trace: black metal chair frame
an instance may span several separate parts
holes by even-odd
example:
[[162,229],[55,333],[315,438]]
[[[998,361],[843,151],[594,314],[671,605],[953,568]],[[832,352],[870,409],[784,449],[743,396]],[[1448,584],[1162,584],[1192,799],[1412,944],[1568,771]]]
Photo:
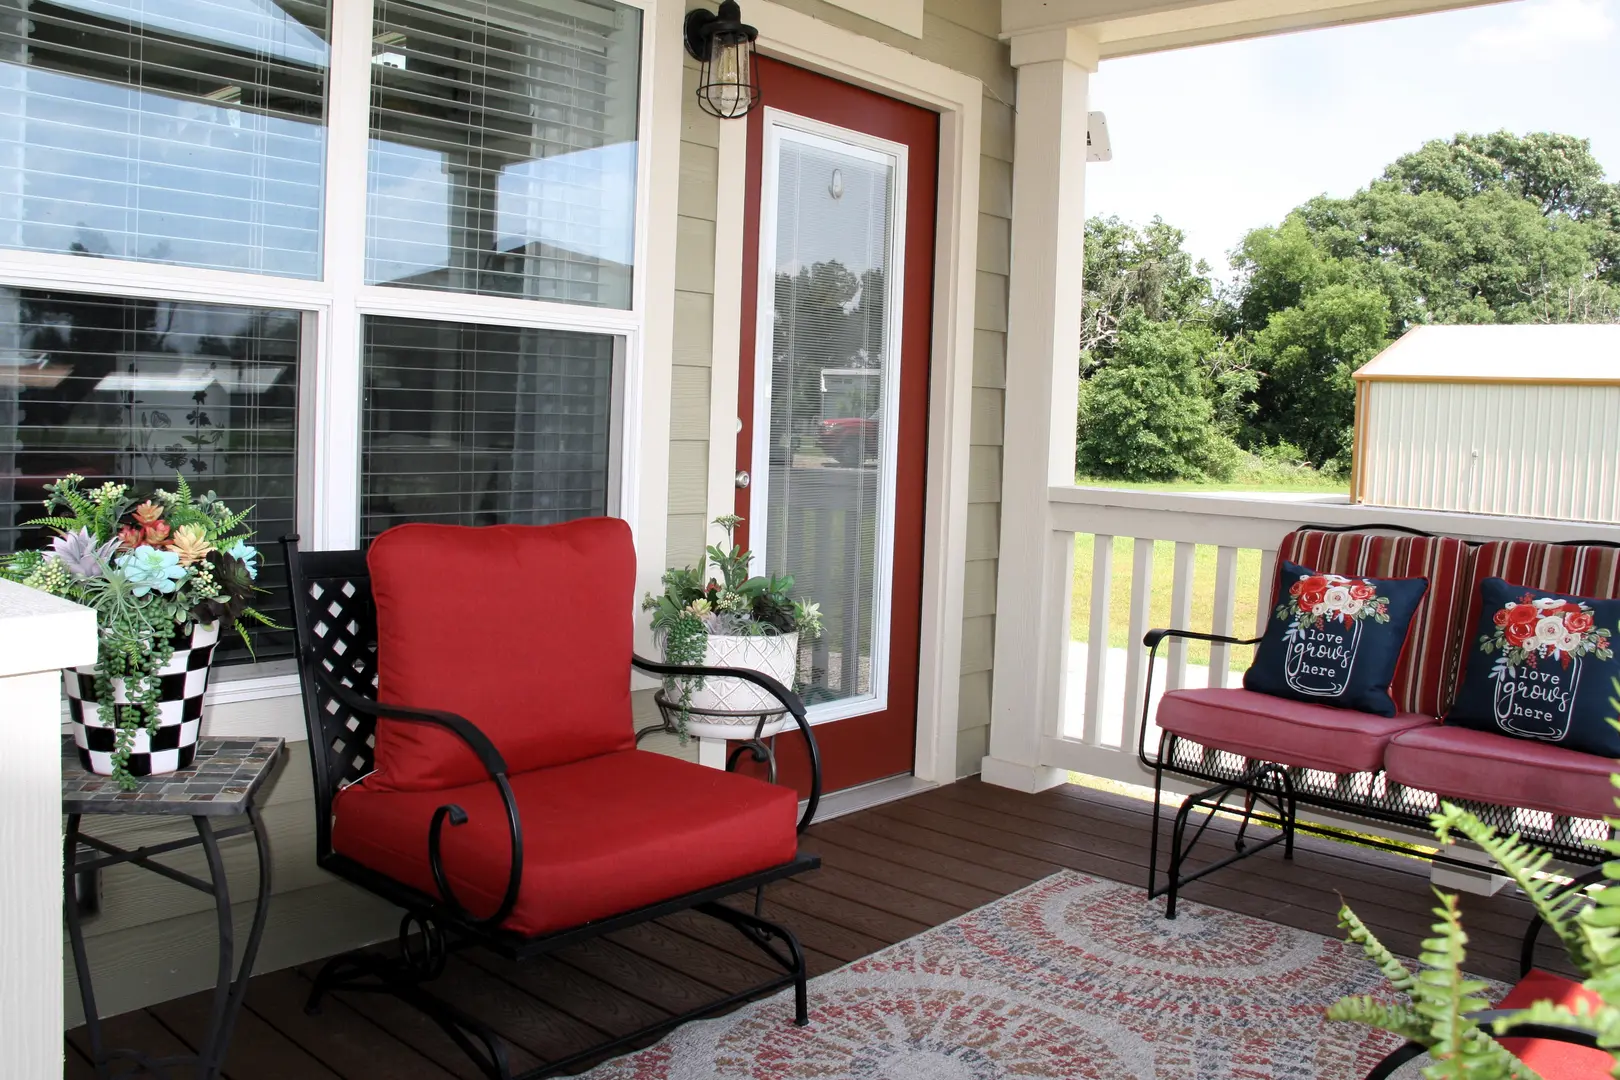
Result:
[[[375,612],[363,550],[299,552],[296,535],[282,540],[288,568],[316,802],[318,865],[405,909],[394,955],[365,948],[331,958],[318,974],[306,1008],[315,1014],[327,993],[388,993],[417,1008],[465,1052],[481,1073],[493,1080],[539,1080],[656,1036],[684,1023],[792,985],[796,1024],[807,1024],[807,970],[803,952],[792,931],[760,915],[764,886],[819,867],[820,857],[802,853],[779,866],[583,925],[538,936],[526,936],[502,927],[520,896],[523,873],[523,826],[502,756],[490,738],[468,719],[452,713],[376,701]],[[520,1073],[514,1073],[506,1041],[490,1026],[426,988],[444,970],[451,952],[478,945],[514,961],[527,960],[685,910],[694,911],[730,926],[783,972],[754,986]],[[430,823],[428,857],[438,896],[414,889],[332,850],[331,809],[337,791],[370,771],[377,718],[430,724],[454,733],[480,760],[503,800],[512,859],[505,894],[488,916],[473,914],[456,895],[439,858],[443,828],[463,826],[469,819],[463,807],[448,803],[436,809]],[[800,833],[813,821],[822,793],[819,750],[799,696],[772,678],[750,670],[669,665],[634,656],[633,667],[654,676],[695,675],[743,679],[769,691],[793,717],[806,742],[811,773],[810,792],[796,827]],[[755,894],[754,911],[748,913],[721,901],[751,889]]]
[[[1160,645],[1170,638],[1240,646],[1257,644],[1261,640],[1176,629],[1151,629],[1143,637],[1149,660],[1136,748],[1139,762],[1154,775],[1148,898],[1167,897],[1166,918],[1175,918],[1180,888],[1199,878],[1281,842],[1286,860],[1292,858],[1295,834],[1304,832],[1411,855],[1410,844],[1321,823],[1297,821],[1297,809],[1302,805],[1349,817],[1426,832],[1440,796],[1390,782],[1382,771],[1340,776],[1226,754],[1168,732],[1162,732],[1155,752],[1149,755],[1145,739],[1151,715],[1153,679]],[[1594,843],[1609,837],[1610,831],[1602,821],[1549,815],[1552,826],[1539,829],[1514,820],[1517,807],[1450,798],[1504,833],[1513,832],[1573,865],[1594,865],[1607,857]],[[1188,857],[1215,816],[1222,813],[1238,814],[1239,826],[1233,853],[1187,874]],[[1169,772],[1213,785],[1184,797],[1173,819],[1165,884],[1160,886],[1158,864],[1161,842],[1164,778]],[[1304,524],[1300,531],[1395,533],[1427,538],[1434,535],[1398,525],[1331,526]],[[1429,857],[1436,862],[1477,871],[1478,865],[1442,850]],[[1255,844],[1247,834],[1251,823],[1276,828],[1280,834]],[[1608,541],[1571,541],[1559,546],[1620,547]],[[1206,815],[1189,840],[1186,835],[1190,816],[1200,811]],[[1241,810],[1225,805],[1233,796],[1242,796]]]
[[[1596,1032],[1588,1029],[1535,1024],[1516,1024],[1496,1038],[1533,1038],[1564,1042],[1599,1049]],[[1367,1075],[1365,1080],[1387,1080],[1402,1066],[1428,1052],[1421,1044],[1408,1041],[1377,1064]],[[1539,914],[1531,919],[1521,945],[1519,978],[1523,979],[1532,969],[1535,946],[1544,922]],[[1574,878],[1560,890],[1563,895],[1608,883],[1602,868],[1596,867]],[[1469,1018],[1484,1028],[1496,1020],[1515,1015],[1517,1010],[1492,1009],[1469,1014]]]

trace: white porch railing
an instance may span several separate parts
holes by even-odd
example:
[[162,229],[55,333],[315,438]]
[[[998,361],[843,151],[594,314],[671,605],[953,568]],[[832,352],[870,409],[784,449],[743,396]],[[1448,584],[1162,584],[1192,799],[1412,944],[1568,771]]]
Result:
[[[1053,487],[1050,493],[1052,567],[1062,563],[1057,554],[1073,549],[1077,535],[1094,536],[1086,643],[1077,649],[1070,641],[1070,581],[1048,581],[1049,588],[1064,590],[1061,602],[1051,606],[1047,633],[1062,636],[1042,653],[1059,661],[1042,666],[1042,700],[1047,703],[1038,764],[1134,784],[1152,784],[1152,776],[1135,758],[1144,695],[1192,685],[1237,685],[1229,646],[1212,646],[1207,668],[1191,665],[1184,643],[1162,646],[1151,689],[1147,684],[1147,650],[1141,645],[1143,634],[1157,624],[1252,637],[1264,630],[1278,543],[1301,523],[1339,526],[1394,525],[1470,539],[1602,540],[1620,543],[1620,526],[1382,508],[1349,504],[1345,499],[1178,494],[1079,487]],[[1259,581],[1253,617],[1236,626],[1240,556],[1252,560],[1258,552]],[[1157,587],[1161,611],[1163,580],[1155,581],[1154,543],[1174,543],[1167,620],[1150,618]],[[1108,648],[1115,625],[1113,591],[1123,580],[1130,593],[1124,647]],[[1214,547],[1213,578],[1194,575],[1200,545]],[[1116,565],[1115,538],[1131,539],[1129,575]],[[1190,627],[1192,612],[1207,598],[1212,608],[1208,626]],[[1147,746],[1155,747],[1159,733],[1149,728]],[[1017,676],[997,671],[997,679]]]

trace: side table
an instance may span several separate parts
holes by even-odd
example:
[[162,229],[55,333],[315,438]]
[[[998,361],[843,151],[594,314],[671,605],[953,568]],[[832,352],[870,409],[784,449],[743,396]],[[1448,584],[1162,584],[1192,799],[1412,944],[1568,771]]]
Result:
[[[267,835],[255,799],[283,750],[283,739],[202,738],[192,766],[174,773],[140,779],[137,789],[124,792],[112,778],[91,774],[80,765],[72,736],[63,736],[62,810],[66,818],[64,849],[64,909],[83,1006],[92,1059],[98,1077],[106,1078],[113,1061],[128,1061],[140,1072],[165,1078],[172,1066],[194,1066],[197,1080],[213,1080],[220,1075],[235,1019],[241,1005],[265,925],[271,884],[271,866]],[[77,876],[124,863],[133,864],[214,897],[218,924],[218,970],[207,1030],[196,1054],[153,1058],[137,1050],[103,1048],[75,886]],[[197,835],[129,850],[81,832],[81,818],[87,814],[143,815],[191,818]],[[219,847],[220,841],[250,833],[255,837],[259,874],[257,901],[249,933],[238,960],[227,878]],[[209,871],[207,881],[153,859],[158,856],[197,846],[203,849]],[[242,819],[216,827],[216,819],[233,819]]]

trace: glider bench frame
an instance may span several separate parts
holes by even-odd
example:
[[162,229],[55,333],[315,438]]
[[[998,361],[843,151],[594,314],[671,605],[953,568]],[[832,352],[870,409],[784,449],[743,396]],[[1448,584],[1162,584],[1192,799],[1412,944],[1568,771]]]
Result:
[[[1424,714],[1417,726],[1383,736],[1375,759],[1350,772],[1312,766],[1311,739],[1287,714],[1299,703],[1237,689],[1179,690],[1178,711],[1194,696],[1202,703],[1236,700],[1287,735],[1286,746],[1267,746],[1263,730],[1231,750],[1162,728],[1157,747],[1150,753],[1146,744],[1158,648],[1169,639],[1254,646],[1260,639],[1156,628],[1143,637],[1150,654],[1136,756],[1155,778],[1148,897],[1167,896],[1166,918],[1175,918],[1179,890],[1188,883],[1281,842],[1288,860],[1300,831],[1411,854],[1410,844],[1368,835],[1344,826],[1298,822],[1299,806],[1426,833],[1442,798],[1470,811],[1504,835],[1512,832],[1569,863],[1591,867],[1607,858],[1595,844],[1612,836],[1602,816],[1613,805],[1607,775],[1616,768],[1608,759],[1492,733],[1466,731],[1476,747],[1514,746],[1523,754],[1557,755],[1561,764],[1581,767],[1588,791],[1599,782],[1608,802],[1587,814],[1569,812],[1571,807],[1513,799],[1495,801],[1478,791],[1445,790],[1430,776],[1391,777],[1383,753],[1430,732],[1464,733],[1439,724],[1461,677],[1463,651],[1474,634],[1478,580],[1497,575],[1535,588],[1606,598],[1620,595],[1620,545],[1607,542],[1468,541],[1395,526],[1372,524],[1358,527],[1302,526],[1281,541],[1271,603],[1275,606],[1283,559],[1323,572],[1388,578],[1423,576],[1414,569],[1444,570],[1455,614],[1446,619],[1437,610],[1433,630],[1450,637],[1421,664],[1410,659],[1424,650],[1418,638],[1437,585],[1434,579],[1414,620],[1391,693],[1400,711]],[[1239,817],[1233,852],[1188,873],[1187,858],[1217,814],[1225,811]],[[1162,885],[1158,868],[1165,775],[1183,777],[1209,785],[1183,798],[1171,823],[1167,873]],[[1432,861],[1477,871],[1480,865],[1440,850]],[[1249,835],[1251,823],[1277,828],[1277,834],[1255,842]],[[1196,811],[1205,816],[1188,835]],[[1539,769],[1534,762],[1505,768]]]
[[[470,721],[457,714],[377,702],[376,614],[364,550],[299,552],[295,535],[283,540],[292,594],[301,687],[309,738],[317,817],[317,865],[404,909],[394,949],[359,949],[330,958],[318,974],[305,1008],[314,1015],[328,993],[386,993],[412,1005],[442,1030],[490,1080],[535,1080],[571,1070],[611,1052],[645,1042],[684,1023],[791,986],[796,1024],[807,1024],[806,958],[793,932],[761,916],[764,885],[819,868],[820,856],[802,853],[772,868],[580,925],[529,937],[502,927],[518,901],[523,877],[524,827],[502,755],[490,738]],[[513,961],[525,961],[666,916],[690,910],[733,927],[782,975],[564,1057],[515,1074],[506,1040],[491,1026],[428,988],[443,973],[451,953],[478,946]],[[476,754],[500,794],[511,852],[510,875],[498,908],[485,918],[473,914],[456,895],[439,857],[441,831],[466,824],[468,813],[449,802],[432,815],[427,852],[438,895],[411,887],[333,850],[333,801],[340,789],[371,772],[378,718],[435,725],[453,733]],[[669,665],[634,656],[633,667],[652,675],[724,676],[754,683],[775,696],[792,716],[807,745],[811,787],[797,824],[799,834],[813,821],[821,795],[821,764],[817,745],[799,696],[772,678],[750,670]],[[753,890],[752,912],[721,901]],[[727,771],[733,770],[741,754],[728,757]]]

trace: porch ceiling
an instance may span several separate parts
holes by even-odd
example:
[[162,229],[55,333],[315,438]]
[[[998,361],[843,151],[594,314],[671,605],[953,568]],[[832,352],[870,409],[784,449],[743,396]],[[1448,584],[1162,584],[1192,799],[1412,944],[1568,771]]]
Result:
[[1347,24],[1504,2],[1500,0],[1221,0],[1002,0],[1002,36],[1009,37],[1061,27],[1082,27],[1095,36],[1103,59],[1272,34]]

